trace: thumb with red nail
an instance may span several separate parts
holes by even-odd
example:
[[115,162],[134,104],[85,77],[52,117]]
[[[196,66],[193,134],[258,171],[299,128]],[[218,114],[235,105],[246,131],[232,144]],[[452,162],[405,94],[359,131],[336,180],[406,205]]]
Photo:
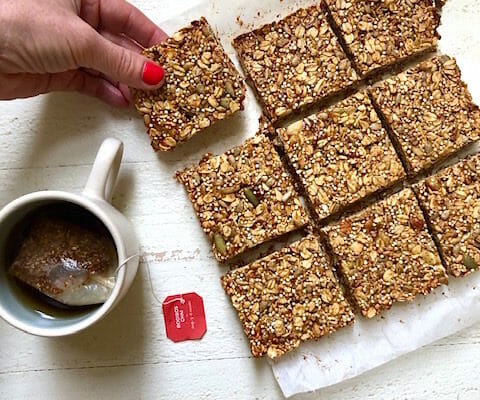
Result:
[[157,89],[163,85],[165,76],[162,66],[141,55],[142,50],[164,41],[168,36],[140,11],[123,0],[29,0],[3,0],[0,11],[0,100],[30,97],[53,91],[75,91],[98,98],[114,106],[128,106],[130,97],[129,87],[150,90]]
[[164,77],[164,71],[162,67],[152,62],[145,62],[144,67],[142,78],[144,83],[148,85],[153,85],[153,86],[157,85],[163,81]]

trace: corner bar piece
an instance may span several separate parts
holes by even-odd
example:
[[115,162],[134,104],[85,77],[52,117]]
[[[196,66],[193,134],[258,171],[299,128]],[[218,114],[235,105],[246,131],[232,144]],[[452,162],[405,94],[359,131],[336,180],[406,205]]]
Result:
[[354,316],[333,273],[330,263],[317,237],[311,235],[266,257],[229,273],[221,279],[226,292],[231,298],[234,307],[237,311],[250,344],[252,354],[256,357],[267,355],[271,358],[276,358],[298,347],[302,341],[319,338],[335,331],[353,322]]
[[239,55],[242,65],[268,117],[274,120],[284,117],[308,105],[339,93],[350,87],[358,78],[351,64],[330,27],[325,14],[320,5],[305,9],[301,9],[281,20],[264,26],[258,29],[235,38],[233,44]]

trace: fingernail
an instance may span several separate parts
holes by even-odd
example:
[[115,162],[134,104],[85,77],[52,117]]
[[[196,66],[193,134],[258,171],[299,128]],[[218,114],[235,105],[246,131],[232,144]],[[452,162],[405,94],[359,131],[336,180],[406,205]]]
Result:
[[156,64],[152,62],[146,62],[144,66],[144,68],[142,78],[143,82],[144,82],[149,85],[156,85],[160,83],[163,79],[165,74],[163,68],[157,64]]

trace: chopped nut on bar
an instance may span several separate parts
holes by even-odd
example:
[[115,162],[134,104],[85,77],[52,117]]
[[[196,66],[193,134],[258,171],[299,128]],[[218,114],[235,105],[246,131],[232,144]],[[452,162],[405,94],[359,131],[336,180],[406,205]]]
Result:
[[372,194],[388,187],[405,177],[405,172],[385,131],[378,116],[375,111],[366,92],[360,92],[317,114],[277,131],[284,145],[286,155],[294,168],[319,219],[323,219]]
[[298,347],[301,342],[311,339],[317,339],[333,332],[353,322],[354,316],[333,273],[331,264],[316,236],[311,235],[266,257],[229,273],[222,278],[222,283],[240,317],[246,335],[250,342],[252,354],[256,357],[266,355],[271,358],[276,358]]
[[351,64],[344,53],[328,23],[321,6],[314,6],[307,9],[301,9],[281,20],[235,38],[233,44],[238,53],[243,67],[255,89],[258,97],[264,108],[264,112],[272,119],[275,120],[312,103],[343,91],[354,83],[358,78]]
[[443,258],[449,273],[455,276],[465,275],[479,269],[480,263],[480,155],[476,155],[448,168],[418,184],[414,187],[427,214],[434,234],[437,238]]
[[215,257],[220,261],[224,261],[264,242],[300,228],[307,224],[308,218],[292,183],[291,177],[284,168],[278,154],[266,136],[259,135],[219,156],[212,156],[201,161],[198,166],[177,174],[177,178],[184,184],[204,231],[210,238]]
[[401,0],[372,1],[358,0],[325,0],[335,27],[341,35],[359,73],[363,76],[367,75],[415,55],[435,50],[438,39],[437,29],[439,22],[439,17],[432,0],[413,0],[409,1]]
[[144,55],[160,63],[164,67],[166,76],[165,84],[161,89],[150,92],[135,90],[135,102],[137,110],[143,115],[145,124],[151,139],[152,147],[156,150],[165,151],[173,149],[178,143],[186,141],[198,132],[212,125],[217,121],[225,119],[242,108],[246,89],[242,79],[206,20],[193,21],[190,26],[179,31],[166,41],[144,51]]
[[351,297],[364,316],[371,318],[390,308],[394,302],[410,301],[418,294],[427,294],[436,287],[447,282],[447,277],[434,243],[427,230],[424,218],[415,196],[411,189],[404,190],[350,217],[335,225],[325,228],[330,244],[337,259],[339,271],[347,286]]
[[411,174],[427,169],[436,163],[451,155],[466,145],[480,138],[480,110],[473,102],[465,83],[461,81],[461,74],[454,59],[444,56],[440,56],[424,62],[413,68],[392,78],[376,84],[372,90],[373,98],[398,141],[405,162]]

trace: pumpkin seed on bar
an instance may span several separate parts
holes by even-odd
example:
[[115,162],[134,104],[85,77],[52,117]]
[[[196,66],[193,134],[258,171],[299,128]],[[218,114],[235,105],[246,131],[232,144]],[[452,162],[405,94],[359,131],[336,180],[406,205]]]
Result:
[[464,256],[463,260],[463,264],[469,269],[476,269],[478,266],[475,260],[468,254]]
[[227,252],[225,241],[223,237],[219,234],[215,234],[214,239],[215,245],[217,250],[224,256],[228,253]]
[[245,188],[244,191],[244,193],[247,198],[251,204],[255,207],[260,203],[258,199],[250,188]]

